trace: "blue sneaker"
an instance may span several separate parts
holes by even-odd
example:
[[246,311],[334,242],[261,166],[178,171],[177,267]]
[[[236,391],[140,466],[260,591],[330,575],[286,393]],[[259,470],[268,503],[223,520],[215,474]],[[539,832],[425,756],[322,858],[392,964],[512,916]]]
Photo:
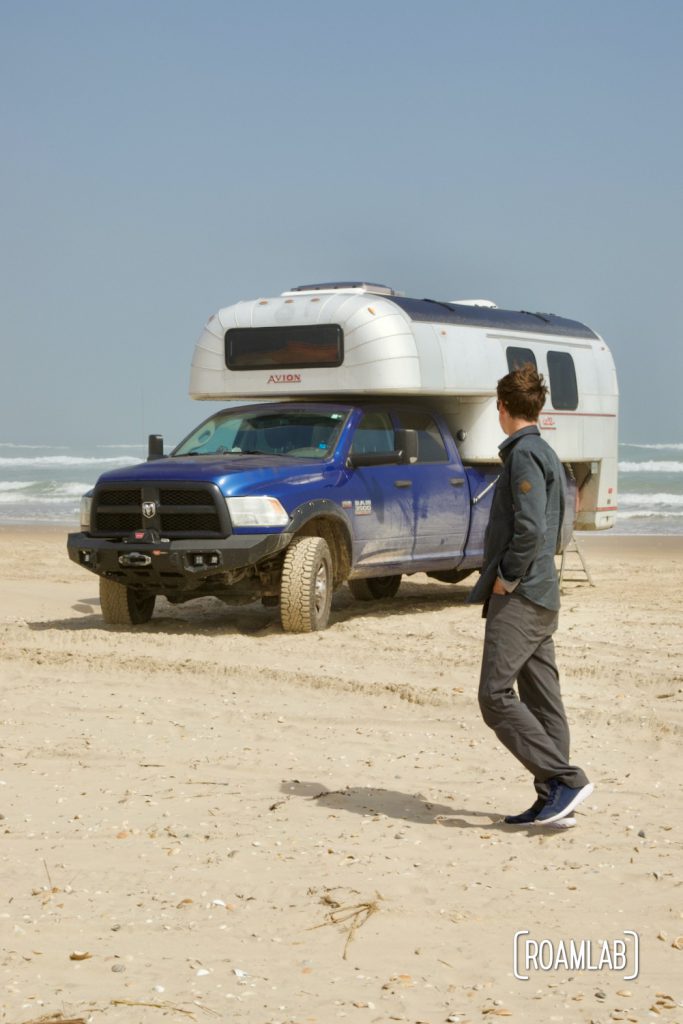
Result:
[[530,824],[534,822],[540,812],[546,804],[546,800],[542,797],[538,797],[532,806],[525,811],[517,815],[506,815],[503,820],[507,824],[517,825]]
[[591,794],[594,788],[591,783],[579,788],[572,788],[555,779],[550,781],[550,795],[545,805],[535,819],[535,824],[546,825],[564,818]]

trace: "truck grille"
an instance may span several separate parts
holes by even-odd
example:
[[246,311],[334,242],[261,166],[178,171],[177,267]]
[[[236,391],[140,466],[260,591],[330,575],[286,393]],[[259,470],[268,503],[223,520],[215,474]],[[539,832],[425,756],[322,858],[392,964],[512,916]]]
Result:
[[[135,487],[129,484],[115,485],[106,484],[96,488],[93,498],[91,533],[97,536],[123,535],[142,530],[154,530],[164,537],[175,538],[206,537],[225,537],[231,532],[225,500],[216,485],[194,484],[176,484],[162,487],[146,485]],[[143,508],[153,514],[144,515]]]

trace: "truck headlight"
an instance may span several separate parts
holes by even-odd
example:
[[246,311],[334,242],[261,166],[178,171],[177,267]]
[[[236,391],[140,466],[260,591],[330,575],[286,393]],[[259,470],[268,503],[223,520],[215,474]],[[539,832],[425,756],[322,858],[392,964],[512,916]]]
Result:
[[226,502],[233,526],[238,527],[281,527],[287,525],[290,517],[277,498],[268,496],[248,496],[244,497],[226,497]]
[[82,531],[86,531],[90,529],[91,523],[91,513],[93,497],[93,492],[89,491],[81,498],[80,507],[80,526]]

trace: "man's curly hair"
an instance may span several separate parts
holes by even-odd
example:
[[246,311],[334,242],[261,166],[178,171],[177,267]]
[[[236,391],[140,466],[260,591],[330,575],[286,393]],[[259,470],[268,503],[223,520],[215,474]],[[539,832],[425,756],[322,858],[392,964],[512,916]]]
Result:
[[537,421],[546,399],[548,390],[543,377],[532,363],[528,362],[515,369],[500,379],[497,385],[497,397],[512,417],[525,419],[532,422]]

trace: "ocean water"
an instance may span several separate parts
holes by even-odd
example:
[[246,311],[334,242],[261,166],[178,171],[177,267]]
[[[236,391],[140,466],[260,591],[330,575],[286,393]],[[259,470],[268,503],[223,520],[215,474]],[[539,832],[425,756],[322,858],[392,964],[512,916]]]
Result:
[[[114,444],[85,448],[31,445],[0,441],[0,523],[32,523],[63,524],[67,530],[78,526],[80,498],[105,470],[136,463],[147,457],[144,444]],[[617,524],[613,532],[627,534],[683,534],[683,441],[667,444],[622,443],[619,447],[619,484]]]
[[662,534],[683,534],[683,442],[645,444],[633,443],[620,443],[619,451],[618,510],[615,531],[619,533]]
[[106,470],[140,462],[146,457],[146,445],[139,444],[102,445],[90,448],[77,448],[62,446],[32,445],[10,442],[0,442],[0,523],[27,523],[64,524],[66,529],[78,528],[81,496],[93,486],[100,474]]

